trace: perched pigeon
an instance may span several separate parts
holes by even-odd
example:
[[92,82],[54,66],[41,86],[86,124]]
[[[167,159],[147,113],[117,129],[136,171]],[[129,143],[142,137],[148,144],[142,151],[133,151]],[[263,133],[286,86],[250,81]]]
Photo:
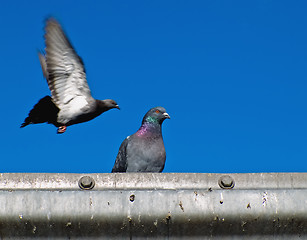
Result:
[[113,108],[120,109],[115,101],[111,99],[101,100],[97,100],[92,97],[86,78],[84,66],[82,59],[78,56],[65,34],[60,25],[55,19],[51,18],[47,20],[45,30],[46,56],[39,52],[39,58],[43,72],[43,74],[47,81],[52,97],[46,96],[40,100],[33,108],[25,120],[21,125],[22,128],[30,124],[42,123],[46,122],[55,125],[58,129],[57,133],[64,133],[67,126],[88,121]]
[[146,114],[143,119],[142,124],[138,131],[132,135],[127,137],[122,143],[119,150],[112,172],[161,172],[164,168],[166,158],[166,154],[162,136],[161,125],[165,119],[170,117],[166,111],[163,107],[156,107],[149,110]]

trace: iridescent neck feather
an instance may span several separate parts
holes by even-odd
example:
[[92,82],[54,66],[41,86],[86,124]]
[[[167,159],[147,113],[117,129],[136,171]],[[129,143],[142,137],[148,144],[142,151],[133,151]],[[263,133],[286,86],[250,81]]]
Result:
[[148,116],[144,119],[143,123],[159,123],[157,118],[154,118],[150,116]]
[[[141,136],[153,136],[161,133],[161,128],[160,124],[155,124],[159,122],[155,121],[153,122],[145,121],[141,126],[139,129],[136,133],[136,135],[140,137]],[[151,119],[153,119],[152,117]]]

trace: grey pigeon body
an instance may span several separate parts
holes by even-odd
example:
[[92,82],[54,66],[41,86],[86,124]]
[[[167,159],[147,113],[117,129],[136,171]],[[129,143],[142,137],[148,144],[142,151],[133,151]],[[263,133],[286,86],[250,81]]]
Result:
[[30,112],[21,127],[25,127],[29,124],[47,122],[59,127],[58,133],[64,133],[67,126],[88,121],[113,108],[119,108],[116,102],[111,99],[101,100],[97,100],[92,97],[86,78],[84,66],[82,59],[78,56],[70,42],[66,36],[60,25],[55,19],[51,18],[46,23],[45,33],[46,55],[39,53],[39,58],[44,76],[47,80],[48,86],[51,92],[51,97],[47,96],[41,99]]
[[162,172],[164,168],[166,158],[166,154],[162,136],[162,132],[161,125],[165,119],[170,118],[166,111],[163,107],[157,107],[149,110],[146,114],[143,119],[142,124],[138,131],[132,135],[127,137],[122,143],[119,149],[112,172]]

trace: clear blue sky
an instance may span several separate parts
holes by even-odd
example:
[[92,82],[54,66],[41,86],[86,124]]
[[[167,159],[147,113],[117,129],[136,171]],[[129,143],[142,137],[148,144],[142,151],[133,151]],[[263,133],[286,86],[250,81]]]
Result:
[[[120,145],[125,137],[135,132],[139,128],[143,115],[153,106],[164,106],[172,117],[163,123],[163,133],[167,156],[165,172],[307,172],[307,13],[307,1],[273,1],[267,0],[251,1],[118,1],[2,1],[0,11],[1,36],[0,40],[1,92],[1,109],[0,172],[110,172]],[[94,97],[99,99],[112,98],[119,103],[121,110],[112,110],[89,122],[68,127],[66,134],[57,135],[54,125],[40,124],[18,129],[34,104],[42,97],[50,93],[40,67],[36,50],[44,48],[43,33],[44,19],[52,15],[61,22],[77,52],[83,59],[87,72],[87,78]]]

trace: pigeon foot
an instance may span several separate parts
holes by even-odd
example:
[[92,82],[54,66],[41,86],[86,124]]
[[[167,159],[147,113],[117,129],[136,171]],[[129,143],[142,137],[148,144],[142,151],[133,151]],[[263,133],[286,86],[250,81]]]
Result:
[[58,134],[61,134],[65,132],[67,127],[64,125],[65,126],[60,126],[57,131]]

